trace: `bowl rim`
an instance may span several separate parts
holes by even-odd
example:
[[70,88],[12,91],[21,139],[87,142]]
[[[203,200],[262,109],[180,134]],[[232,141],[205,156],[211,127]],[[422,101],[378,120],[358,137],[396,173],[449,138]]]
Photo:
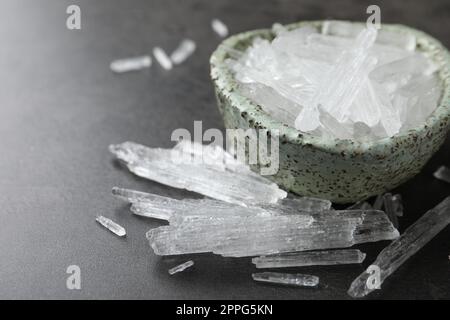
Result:
[[[396,134],[392,136],[372,141],[359,141],[346,139],[330,138],[300,131],[273,118],[256,103],[239,93],[236,89],[237,83],[232,72],[224,62],[229,56],[229,48],[243,50],[248,47],[245,43],[256,37],[271,38],[275,37],[271,29],[256,29],[234,35],[224,40],[216,49],[211,56],[210,60],[211,70],[211,77],[216,88],[217,93],[220,92],[230,100],[231,105],[237,108],[241,114],[245,112],[247,123],[251,120],[261,128],[272,130],[279,130],[279,135],[291,142],[316,148],[328,153],[346,155],[366,153],[368,151],[377,156],[383,155],[395,145],[409,143],[415,143],[419,137],[425,136],[431,128],[438,126],[444,121],[447,126],[446,130],[449,129],[448,122],[450,115],[450,54],[440,41],[422,31],[401,24],[382,24],[382,29],[416,36],[416,48],[419,47],[421,51],[426,52],[429,56],[439,67],[438,75],[442,82],[443,90],[439,104],[423,124],[411,129]],[[304,26],[313,26],[319,29],[325,21],[337,21],[335,20],[314,20],[312,21],[301,21],[284,26],[290,30]],[[356,24],[365,25],[365,22],[358,22],[339,20]]]

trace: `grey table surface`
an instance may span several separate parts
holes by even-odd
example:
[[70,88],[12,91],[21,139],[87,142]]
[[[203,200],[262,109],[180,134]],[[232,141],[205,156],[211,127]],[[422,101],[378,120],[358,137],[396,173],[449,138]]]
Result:
[[[161,223],[131,215],[127,207],[112,197],[110,191],[113,186],[128,187],[180,198],[194,195],[137,178],[119,166],[107,149],[108,144],[131,140],[153,146],[170,147],[170,135],[175,128],[193,129],[193,120],[203,120],[203,129],[223,127],[209,78],[209,56],[221,40],[210,28],[210,19],[217,17],[223,20],[233,33],[269,26],[276,21],[284,23],[325,18],[364,20],[368,1],[240,1],[232,0],[196,1],[92,0],[88,1],[38,0],[2,0],[0,8],[0,206],[0,298],[72,299],[346,299],[349,284],[376,256],[387,242],[360,246],[368,255],[364,265],[306,268],[300,271],[320,276],[322,284],[317,290],[307,290],[263,285],[253,282],[250,275],[255,270],[248,259],[227,259],[210,255],[195,256],[196,264],[190,271],[171,277],[166,270],[186,258],[161,259],[153,254],[144,236],[145,232]],[[415,299],[450,298],[450,228],[447,228],[395,273],[372,298],[392,299],[396,298]],[[380,3],[382,21],[406,24],[426,31],[450,47],[450,1],[388,1]],[[432,172],[441,164],[450,165],[450,140],[445,144],[418,176],[398,188],[405,200],[406,216],[400,220],[401,231],[450,193],[450,185],[433,179]],[[155,64],[148,70],[117,76],[108,69],[113,59],[149,53],[157,45],[171,52],[185,36],[198,43],[197,52],[185,63],[167,72]],[[105,215],[122,224],[128,231],[126,239],[117,238],[94,222],[97,215]],[[65,25],[67,7],[70,3],[81,6],[82,30],[68,30]],[[81,272],[81,290],[66,289],[67,270],[68,265],[79,265]]]

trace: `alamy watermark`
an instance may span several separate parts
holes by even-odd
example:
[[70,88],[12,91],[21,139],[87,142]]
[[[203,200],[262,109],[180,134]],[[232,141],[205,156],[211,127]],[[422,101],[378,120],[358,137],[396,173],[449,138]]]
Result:
[[66,278],[66,285],[67,289],[72,290],[80,290],[81,288],[81,270],[79,266],[77,265],[69,265],[66,270],[66,273],[70,275]]
[[194,150],[193,157],[189,157],[188,159],[175,157],[174,160],[179,162],[186,161],[200,161],[205,162],[213,160],[207,157],[203,157],[202,143],[209,142],[209,146],[222,148],[228,151],[234,158],[243,163],[250,165],[256,165],[259,169],[261,175],[273,175],[277,173],[279,169],[279,130],[257,129],[226,129],[225,137],[221,130],[214,128],[207,129],[203,133],[202,121],[194,121],[194,130],[193,137],[190,131],[184,128],[180,128],[173,131],[171,135],[171,141],[195,141],[194,148],[199,148],[199,150]]
[[66,21],[66,27],[70,30],[80,30],[81,28],[81,10],[79,6],[77,5],[69,5],[66,10],[66,13],[69,14],[69,15]]

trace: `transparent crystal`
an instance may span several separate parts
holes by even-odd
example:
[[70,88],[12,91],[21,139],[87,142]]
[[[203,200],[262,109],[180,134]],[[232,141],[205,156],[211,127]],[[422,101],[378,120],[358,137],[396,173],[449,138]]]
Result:
[[398,222],[396,206],[394,199],[391,193],[385,193],[383,197],[384,206],[386,214],[396,228],[398,228]]
[[294,267],[318,265],[332,265],[347,264],[362,263],[367,255],[356,249],[346,249],[344,250],[316,251],[288,253],[276,255],[256,257],[252,259],[253,264],[255,264],[256,268],[275,268]]
[[194,262],[191,260],[189,260],[168,270],[168,273],[171,275],[181,272],[194,265]]
[[173,68],[173,65],[171,60],[164,50],[163,49],[159,47],[155,47],[154,49],[153,47],[153,54],[155,58],[158,62],[165,70],[169,70]]
[[214,31],[221,37],[226,37],[228,34],[229,33],[228,28],[222,21],[216,18],[211,21],[211,26]]
[[98,216],[96,219],[96,221],[109,230],[115,234],[121,237],[125,236],[126,234],[126,230],[121,226],[110,219],[103,216]]
[[[432,239],[436,235],[450,223],[450,197],[447,197],[439,204],[434,208],[430,210],[406,230],[399,238],[395,240],[380,253],[375,261],[372,265],[378,267],[380,272],[379,276],[380,284],[395,271],[408,259],[418,251]],[[367,285],[372,273],[372,270],[367,270],[352,282],[348,294],[353,297],[363,297],[375,290]]]
[[279,188],[276,184],[254,172],[246,165],[236,160],[231,154],[216,146],[203,146],[199,143],[185,142],[181,141],[173,149],[151,148],[131,142],[127,142],[117,145],[112,145],[108,148],[118,159],[124,162],[129,170],[139,176],[177,188],[185,189],[199,193],[212,198],[245,206],[261,203],[274,203],[286,197],[287,193]]
[[211,199],[188,199],[178,200],[171,198],[158,195],[114,187],[112,190],[112,194],[131,203],[131,211],[136,214],[142,216],[170,221],[173,223],[184,217],[204,216],[205,217],[224,217],[239,216],[244,217],[260,215],[270,216],[296,214],[308,212],[314,212],[327,210],[331,210],[331,201],[308,197],[284,199],[275,204],[264,204],[260,206],[249,206],[245,207],[238,205]]
[[172,255],[193,253],[210,252],[225,256],[236,257],[266,255],[287,252],[351,247],[353,244],[393,239],[398,236],[398,232],[382,211],[364,210],[351,210],[337,211],[331,210],[312,213],[302,213],[282,215],[230,216],[212,217],[188,216],[175,222],[171,221],[169,226],[164,226],[150,230],[147,234],[151,247],[157,255]]
[[112,62],[111,61],[110,68],[113,72],[120,73],[139,70],[150,67],[152,63],[151,57],[147,55],[144,56],[136,57],[116,60]]
[[261,108],[275,119],[289,126],[314,135],[368,142],[392,136],[418,126],[425,121],[438,105],[442,91],[442,81],[437,75],[437,65],[416,48],[415,37],[405,33],[390,31],[382,27],[377,32],[375,28],[367,29],[362,25],[336,21],[324,23],[322,33],[315,27],[307,26],[292,30],[288,30],[279,24],[274,24],[273,31],[276,37],[271,41],[257,37],[244,53],[238,55],[233,53],[227,61],[239,84],[239,91],[246,97],[258,104]]
[[184,39],[180,44],[176,50],[172,53],[170,57],[171,61],[175,64],[180,64],[186,60],[189,56],[193,54],[196,48],[196,43],[193,41],[189,39]]
[[433,173],[434,177],[440,180],[450,183],[450,169],[445,166],[441,166]]
[[252,278],[256,281],[277,284],[294,286],[305,287],[316,287],[319,283],[319,277],[311,275],[301,274],[275,273],[277,272],[264,272],[260,273],[253,273]]

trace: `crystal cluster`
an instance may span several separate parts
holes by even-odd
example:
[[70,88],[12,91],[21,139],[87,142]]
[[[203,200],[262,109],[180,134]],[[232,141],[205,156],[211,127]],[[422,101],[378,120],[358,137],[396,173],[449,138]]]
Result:
[[274,203],[286,197],[287,193],[279,188],[276,184],[252,171],[248,166],[238,161],[230,154],[217,146],[203,146],[202,144],[189,141],[181,141],[172,149],[151,148],[131,142],[127,142],[109,147],[110,151],[120,160],[124,162],[130,171],[137,175],[172,187],[185,189],[199,193],[212,198],[241,205],[264,203]]
[[450,183],[450,170],[449,168],[445,166],[441,166],[433,173],[434,177],[445,182]]
[[251,260],[255,264],[256,268],[273,268],[296,267],[304,266],[325,265],[334,265],[345,264],[362,263],[366,256],[366,254],[356,249],[346,249],[342,250],[313,251],[303,252],[297,252],[266,256],[256,257]]
[[157,255],[175,255],[182,254],[212,252],[223,256],[234,257],[265,255],[289,252],[349,247],[359,243],[393,239],[398,236],[398,232],[393,226],[382,211],[366,211],[362,210],[346,211],[329,211],[302,213],[285,215],[229,216],[216,217],[212,216],[187,216],[171,221],[169,226],[164,226],[150,230],[147,234],[151,247]]
[[359,24],[336,21],[329,21],[324,23],[321,30],[310,26],[289,30],[278,24],[272,29],[277,36],[271,41],[259,38],[255,39],[251,47],[242,54],[230,54],[229,64],[234,72],[242,93],[258,104],[268,113],[280,121],[301,131],[343,139],[353,139],[367,141],[388,137],[421,124],[437,106],[441,93],[441,82],[438,77],[436,65],[421,52],[416,50],[415,38],[411,35],[390,31],[384,29],[364,28]]
[[[408,259],[425,245],[436,235],[450,223],[450,197],[446,197],[439,205],[425,213],[422,217],[407,229],[400,237],[395,240],[380,253],[375,261],[371,266],[376,266],[375,270],[379,270],[379,285],[396,270]],[[376,289],[371,281],[371,276],[378,276],[368,269],[357,278],[353,282],[348,292],[352,297],[362,297],[370,293]]]

